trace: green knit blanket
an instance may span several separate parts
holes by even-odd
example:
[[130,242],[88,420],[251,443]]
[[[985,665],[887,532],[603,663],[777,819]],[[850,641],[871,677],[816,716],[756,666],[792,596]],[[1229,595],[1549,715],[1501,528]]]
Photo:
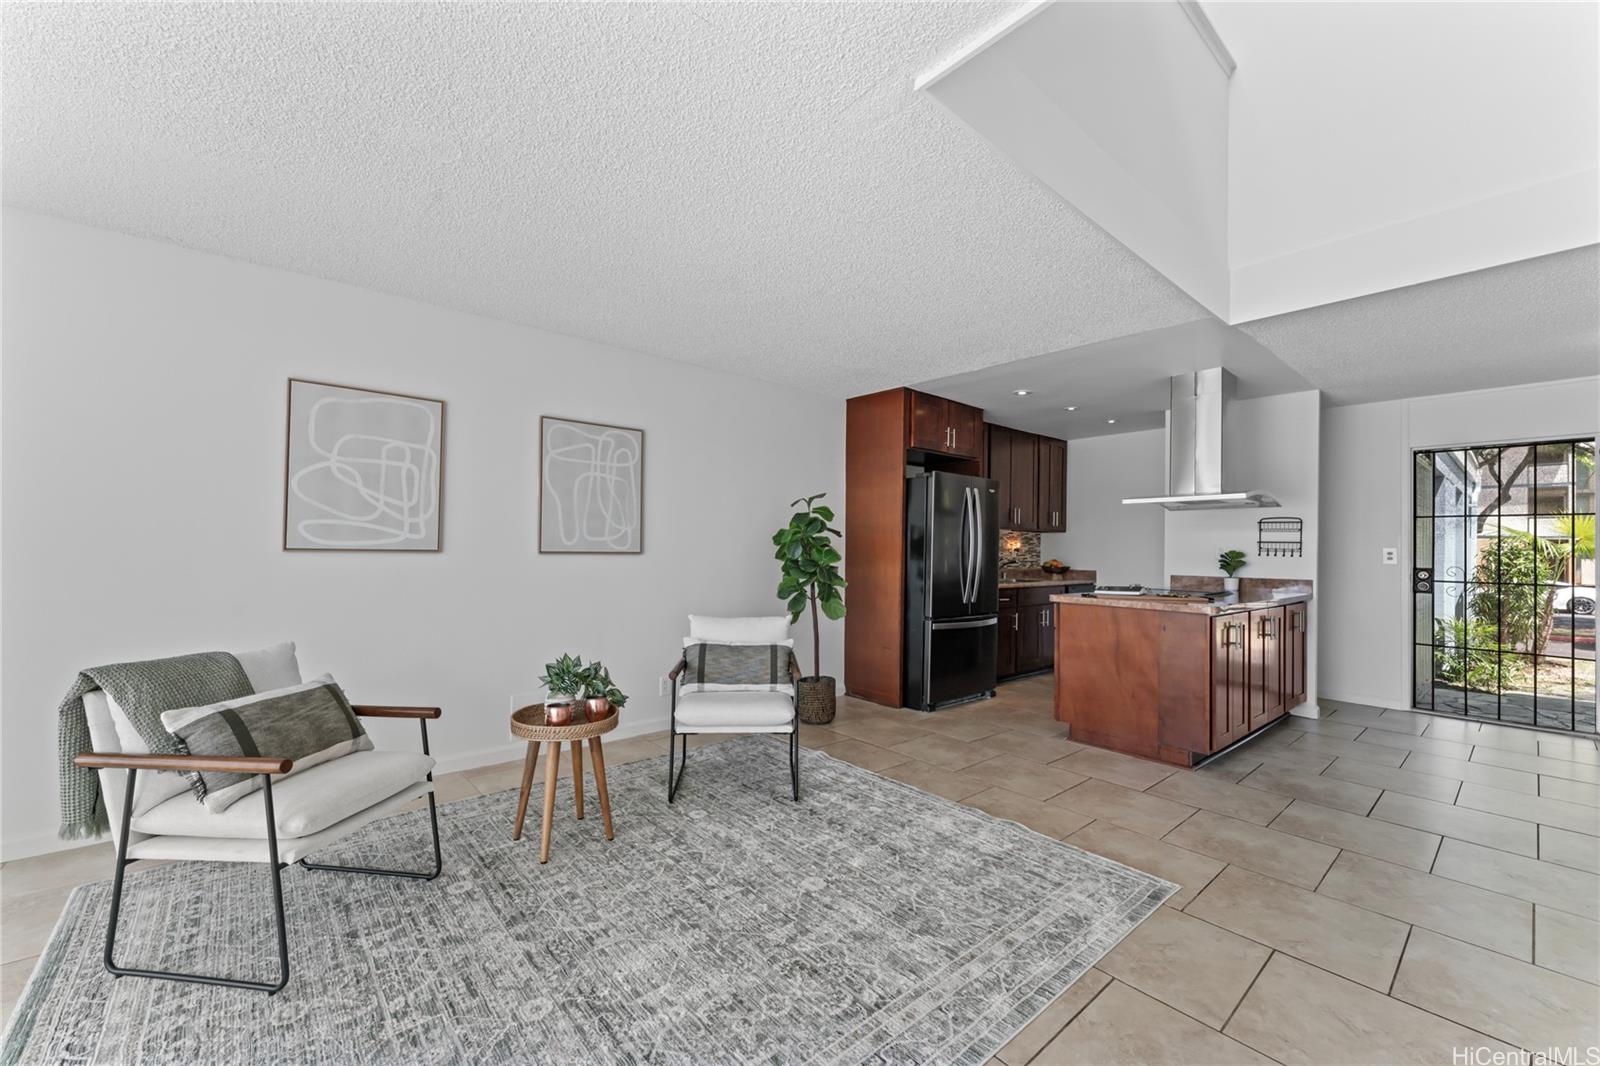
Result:
[[90,691],[103,690],[119,705],[153,754],[187,754],[184,744],[165,729],[159,717],[165,710],[202,705],[254,694],[254,690],[235,656],[224,652],[208,652],[147,661],[106,665],[81,671],[58,709],[60,820],[58,835],[63,839],[88,839],[108,831],[109,820],[97,772],[74,765],[75,756],[93,750],[82,697]]

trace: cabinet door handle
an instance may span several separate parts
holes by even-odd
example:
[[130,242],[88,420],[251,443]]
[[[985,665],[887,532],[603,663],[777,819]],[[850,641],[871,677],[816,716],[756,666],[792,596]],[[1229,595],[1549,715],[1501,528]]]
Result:
[[1014,614],[1012,617],[1012,627],[1014,631],[1018,630],[1020,614]]

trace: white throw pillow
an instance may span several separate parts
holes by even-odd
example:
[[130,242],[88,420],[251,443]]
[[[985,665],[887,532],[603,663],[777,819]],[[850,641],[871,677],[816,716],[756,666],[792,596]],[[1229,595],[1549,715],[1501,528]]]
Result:
[[726,644],[776,644],[789,640],[790,623],[787,615],[751,617],[721,617],[690,614],[689,619],[689,634],[693,641]]
[[[127,754],[149,754],[149,747],[134,727],[126,713],[106,691],[95,689],[83,696],[86,717],[91,724],[92,739],[97,750]],[[188,792],[190,788],[186,778],[178,772],[144,770],[137,774],[132,815],[136,817],[177,795]],[[102,711],[109,721],[114,738],[102,738],[94,727]]]
[[234,653],[254,692],[261,693],[298,685],[303,681],[296,658],[296,645],[292,642],[285,642],[252,651]]

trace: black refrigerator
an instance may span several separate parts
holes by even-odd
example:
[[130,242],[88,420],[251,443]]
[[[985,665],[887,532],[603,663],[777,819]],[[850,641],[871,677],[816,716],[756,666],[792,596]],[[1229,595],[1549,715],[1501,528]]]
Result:
[[929,712],[940,706],[993,695],[997,683],[998,591],[998,484],[995,480],[941,472],[926,472],[907,477],[906,561],[906,624],[904,686],[906,706]]

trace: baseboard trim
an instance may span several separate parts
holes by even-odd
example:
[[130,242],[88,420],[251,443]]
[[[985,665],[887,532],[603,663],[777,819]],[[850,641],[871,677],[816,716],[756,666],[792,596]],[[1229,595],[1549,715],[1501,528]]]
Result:
[[1377,707],[1384,709],[1413,710],[1409,700],[1396,700],[1392,698],[1367,695],[1356,695],[1327,696],[1318,698],[1331,701]]

